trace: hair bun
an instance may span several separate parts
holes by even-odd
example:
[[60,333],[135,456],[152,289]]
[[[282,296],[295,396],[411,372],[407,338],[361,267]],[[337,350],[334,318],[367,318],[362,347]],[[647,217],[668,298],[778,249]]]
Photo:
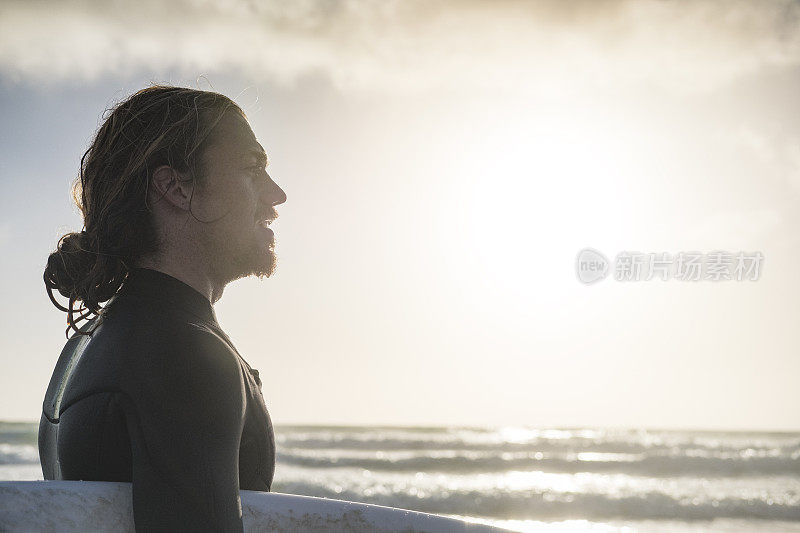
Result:
[[89,236],[85,231],[67,233],[59,239],[56,251],[50,254],[45,272],[45,279],[49,278],[62,296],[69,298],[76,296],[76,283],[85,278],[93,266],[96,258],[89,250]]
[[[86,231],[67,233],[59,239],[56,250],[49,255],[43,277],[47,292],[54,305],[61,310],[68,313],[68,331],[70,325],[86,317],[88,313],[82,314],[88,308],[75,308],[75,303],[79,300],[86,303],[89,290],[85,283],[97,260],[97,255],[91,251],[91,237]],[[55,288],[62,296],[69,299],[68,307],[64,307],[54,299],[52,292]],[[78,317],[73,316],[77,310]]]

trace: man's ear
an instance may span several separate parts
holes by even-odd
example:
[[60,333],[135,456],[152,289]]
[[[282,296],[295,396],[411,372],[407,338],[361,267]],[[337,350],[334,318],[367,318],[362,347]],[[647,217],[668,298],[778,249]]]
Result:
[[187,179],[173,168],[167,165],[162,165],[153,171],[151,183],[152,191],[155,195],[156,201],[164,200],[179,209],[189,211],[189,203],[192,193],[193,180]]

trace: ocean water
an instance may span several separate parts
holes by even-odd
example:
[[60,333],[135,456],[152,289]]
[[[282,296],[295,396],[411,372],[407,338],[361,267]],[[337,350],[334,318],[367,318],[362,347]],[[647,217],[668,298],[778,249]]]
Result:
[[[580,429],[408,427],[276,426],[277,462],[273,491],[366,502],[464,518],[520,531],[662,532],[713,531],[800,531],[800,433],[763,433]],[[0,423],[0,480],[42,480],[36,445],[37,423]]]

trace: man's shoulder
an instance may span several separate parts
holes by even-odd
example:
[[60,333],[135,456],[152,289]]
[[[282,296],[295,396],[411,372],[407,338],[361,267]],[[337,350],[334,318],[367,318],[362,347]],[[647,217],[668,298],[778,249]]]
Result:
[[126,349],[127,355],[120,369],[128,375],[121,380],[122,389],[135,403],[140,417],[154,413],[171,420],[181,420],[190,416],[197,430],[217,427],[220,417],[242,416],[246,405],[245,392],[245,380],[242,367],[237,356],[211,327],[201,322],[189,322],[181,321],[159,329],[156,338],[135,345],[133,350]]

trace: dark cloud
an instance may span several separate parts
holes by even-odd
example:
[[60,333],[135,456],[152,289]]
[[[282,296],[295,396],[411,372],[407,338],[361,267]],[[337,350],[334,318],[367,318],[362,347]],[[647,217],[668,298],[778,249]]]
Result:
[[288,83],[307,73],[323,73],[341,88],[413,91],[439,87],[505,89],[521,91],[563,91],[565,87],[612,88],[643,84],[688,92],[709,90],[766,67],[796,66],[800,60],[800,3],[786,0],[720,2],[705,0],[683,3],[659,1],[504,2],[346,1],[247,2],[183,0],[167,3],[151,0],[123,4],[100,2],[6,2],[0,5],[0,70],[7,78],[43,81],[90,80],[106,74],[175,72],[190,76],[226,71]]

